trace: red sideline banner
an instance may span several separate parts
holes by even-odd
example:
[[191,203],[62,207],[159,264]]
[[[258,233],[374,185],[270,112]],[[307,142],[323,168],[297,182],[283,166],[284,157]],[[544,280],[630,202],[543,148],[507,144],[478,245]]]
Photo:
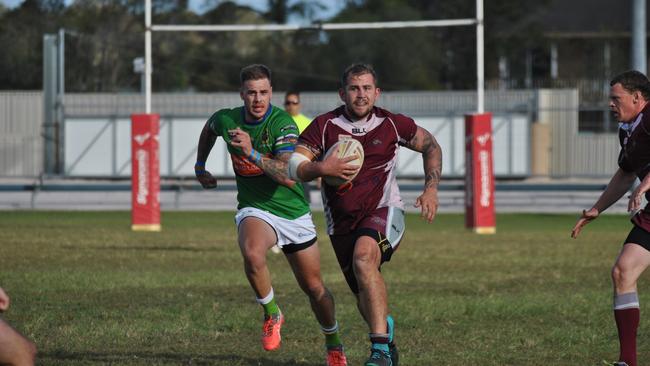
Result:
[[132,231],[160,231],[160,204],[159,200],[160,192],[159,153],[159,114],[138,114],[131,116],[132,123],[131,128],[131,144],[132,150],[131,154],[132,170]]
[[491,121],[492,117],[491,113],[465,115],[466,167],[466,179],[465,198],[466,210],[465,217],[466,227],[480,234],[492,234],[496,232],[496,224],[494,200],[493,148]]

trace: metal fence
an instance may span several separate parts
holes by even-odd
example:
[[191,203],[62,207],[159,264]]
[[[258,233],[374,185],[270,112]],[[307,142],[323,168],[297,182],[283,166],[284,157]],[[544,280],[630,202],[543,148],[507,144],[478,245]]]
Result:
[[[129,114],[137,111],[143,101],[141,95],[109,95],[67,94],[65,98],[64,175],[72,177],[127,177],[130,173],[130,129]],[[161,115],[161,175],[166,177],[187,176],[193,175],[193,165],[198,137],[205,121],[214,111],[223,108],[242,105],[237,93],[216,93],[212,94],[159,94],[154,96],[154,111]],[[464,114],[472,111],[475,105],[475,92],[394,92],[383,94],[380,98],[380,105],[392,111],[406,114],[415,118],[417,123],[434,134],[443,148],[445,172],[446,176],[460,177],[464,176]],[[535,93],[524,91],[488,94],[487,106],[494,111],[495,171],[498,177],[524,177],[530,175],[530,125],[533,117],[531,100]],[[307,115],[314,116],[336,108],[340,103],[337,92],[323,93],[303,93],[301,98]],[[233,176],[231,164],[223,141],[219,139],[207,164],[208,170],[219,176]],[[400,153],[397,174],[402,177],[413,177],[422,176],[422,162],[416,153],[403,148]],[[276,93],[272,103],[281,104],[283,93]]]
[[25,177],[35,177],[41,173],[43,166],[43,139],[42,134],[43,94],[39,91],[14,91],[0,93],[0,176]]
[[580,132],[578,114],[579,97],[577,90],[568,90],[560,91],[549,90],[540,92],[540,98],[544,100],[538,118],[540,122],[549,123],[551,127],[551,161],[549,175],[553,177],[611,177],[617,168],[617,158],[620,147],[616,133],[600,133]]
[[[486,94],[486,109],[494,114],[495,168],[498,177],[525,177],[531,174],[531,142],[534,138],[531,127],[533,123],[548,124],[550,132],[550,145],[547,152],[549,163],[546,175],[553,177],[609,177],[616,168],[617,140],[613,133],[598,134],[578,132],[579,96],[577,90],[489,90]],[[65,118],[61,133],[63,148],[63,177],[127,177],[130,173],[130,114],[142,112],[145,97],[138,94],[98,94],[66,94],[63,103]],[[241,105],[238,93],[180,94],[159,93],[153,95],[153,110],[161,116],[161,174],[170,177],[191,175],[196,143],[200,129],[207,118],[218,109]],[[461,176],[464,172],[464,137],[463,115],[475,109],[475,93],[471,91],[446,91],[442,92],[383,92],[379,100],[380,105],[392,111],[409,115],[434,134],[444,148],[444,176]],[[41,92],[2,92],[0,96],[0,177],[36,177],[43,171],[43,105]],[[306,92],[302,94],[305,115],[312,116],[331,110],[341,104],[336,92]],[[231,175],[230,162],[222,143],[218,143],[207,165],[219,175]],[[421,174],[420,158],[402,148],[398,170],[403,177]],[[283,92],[276,92],[272,102],[278,106],[282,103]]]

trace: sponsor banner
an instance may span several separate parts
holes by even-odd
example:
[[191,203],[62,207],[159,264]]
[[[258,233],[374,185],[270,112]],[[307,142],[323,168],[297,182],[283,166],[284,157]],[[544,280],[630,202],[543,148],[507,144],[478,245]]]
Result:
[[494,201],[493,145],[492,140],[491,112],[490,113],[465,115],[466,166],[465,187],[465,215],[466,227],[478,233],[494,233],[496,229],[496,223]]
[[131,116],[132,123],[131,133],[132,193],[132,229],[140,231],[160,231],[160,203],[159,199],[160,193],[159,144],[159,115],[153,114],[140,114]]

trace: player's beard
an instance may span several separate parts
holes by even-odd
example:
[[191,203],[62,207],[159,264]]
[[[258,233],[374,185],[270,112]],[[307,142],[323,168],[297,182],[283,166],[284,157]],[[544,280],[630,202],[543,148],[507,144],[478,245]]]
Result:
[[372,110],[372,105],[369,103],[367,103],[363,106],[366,107],[362,113],[361,114],[357,113],[354,109],[349,107],[350,106],[346,106],[346,109],[349,115],[356,120],[359,120],[364,119],[369,115]]

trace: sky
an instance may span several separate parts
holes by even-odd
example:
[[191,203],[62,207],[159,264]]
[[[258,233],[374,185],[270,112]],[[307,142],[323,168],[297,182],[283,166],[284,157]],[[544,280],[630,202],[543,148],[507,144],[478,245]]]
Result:
[[[265,0],[235,0],[235,2],[241,4],[248,5],[257,9],[265,9],[267,1]],[[209,3],[209,1],[203,0],[190,0],[190,7],[195,11],[200,12],[203,7],[204,7],[205,3]],[[7,7],[12,8],[17,6],[25,0],[0,0],[0,4],[1,3]],[[69,4],[73,2],[73,0],[65,0],[66,4]]]
[[[345,5],[343,0],[337,0],[333,1],[322,2],[327,5],[328,9],[317,16],[320,19],[325,19],[332,16]],[[232,0],[236,3],[243,5],[247,5],[258,10],[267,10],[267,0]],[[189,0],[190,8],[196,12],[200,13],[205,10],[205,5],[215,2],[210,0]],[[0,0],[0,3],[9,8],[15,7],[22,3],[25,0]],[[67,4],[71,3],[75,0],[65,0]]]

